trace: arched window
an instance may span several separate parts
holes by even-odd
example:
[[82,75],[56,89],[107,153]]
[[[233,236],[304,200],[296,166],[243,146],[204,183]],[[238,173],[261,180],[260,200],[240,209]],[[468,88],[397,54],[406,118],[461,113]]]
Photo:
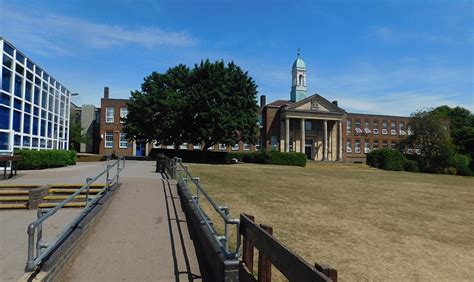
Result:
[[304,77],[301,73],[299,76],[299,84],[300,86],[304,86]]

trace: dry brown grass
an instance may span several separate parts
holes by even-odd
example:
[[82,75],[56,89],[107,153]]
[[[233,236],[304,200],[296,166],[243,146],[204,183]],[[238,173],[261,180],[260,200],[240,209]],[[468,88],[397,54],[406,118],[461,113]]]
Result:
[[231,208],[231,214],[237,217],[242,212],[254,215],[257,222],[268,224],[274,228],[274,235],[310,263],[317,262],[327,264],[337,269],[341,280],[474,280],[474,178],[457,176],[385,171],[370,168],[364,165],[308,163],[307,168],[280,166],[245,164],[231,165],[213,165],[191,164],[190,168],[193,175],[200,177],[203,185],[214,199],[221,204],[228,204]]

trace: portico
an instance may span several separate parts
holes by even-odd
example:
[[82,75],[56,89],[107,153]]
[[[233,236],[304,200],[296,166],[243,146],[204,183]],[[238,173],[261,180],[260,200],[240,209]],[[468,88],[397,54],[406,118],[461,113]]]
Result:
[[337,161],[342,160],[343,145],[342,142],[342,119],[344,111],[317,94],[316,94],[298,102],[283,108],[281,114],[282,120],[280,142],[280,151],[289,152],[301,152],[306,154],[309,159],[320,161]]

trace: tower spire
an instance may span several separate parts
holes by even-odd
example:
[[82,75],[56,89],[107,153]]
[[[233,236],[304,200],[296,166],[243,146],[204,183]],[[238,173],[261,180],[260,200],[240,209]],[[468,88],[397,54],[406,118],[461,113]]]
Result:
[[297,57],[301,56],[300,55],[300,49],[298,46],[297,51]]

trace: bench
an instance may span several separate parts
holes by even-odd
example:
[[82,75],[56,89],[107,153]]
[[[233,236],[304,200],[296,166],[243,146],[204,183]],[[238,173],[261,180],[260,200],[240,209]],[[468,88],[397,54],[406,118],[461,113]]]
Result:
[[[18,163],[21,159],[21,156],[14,155],[12,156],[4,156],[0,155],[0,167],[1,167],[3,163],[3,180],[5,180],[17,175],[17,171]],[[10,167],[10,171],[9,175],[7,175],[7,167]]]

